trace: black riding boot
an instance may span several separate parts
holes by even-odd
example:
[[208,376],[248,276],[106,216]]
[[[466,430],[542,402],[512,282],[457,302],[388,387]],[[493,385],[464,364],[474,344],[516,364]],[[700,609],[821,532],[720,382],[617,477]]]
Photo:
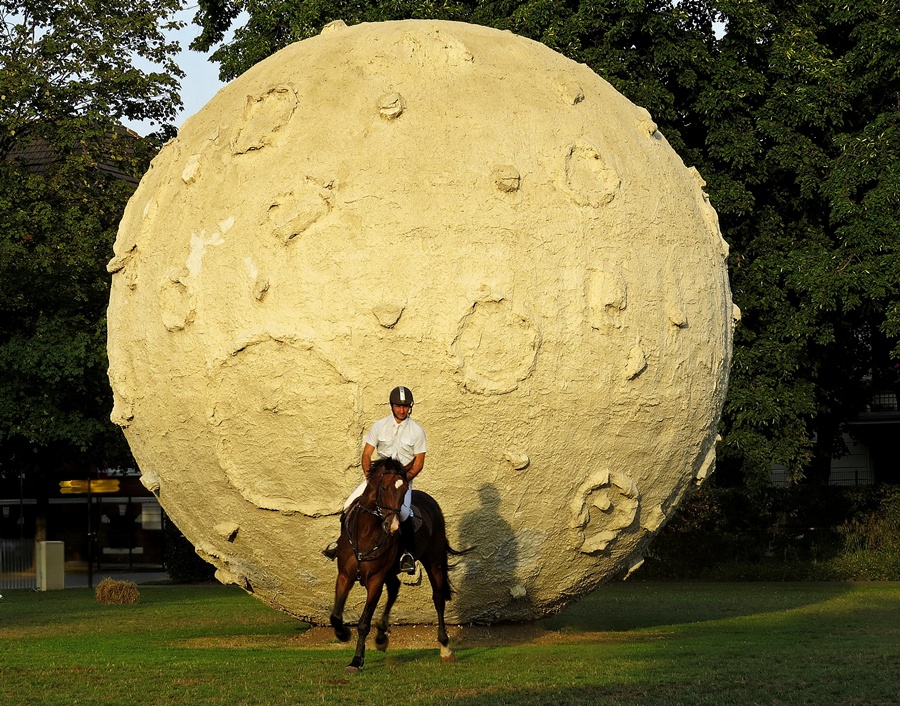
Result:
[[[323,555],[330,560],[334,560],[336,557],[338,546],[338,540],[333,540],[322,552]],[[344,514],[342,513],[340,518],[340,522],[341,530],[343,533],[344,523]]]
[[400,570],[411,575],[415,574],[415,529],[413,517],[411,516],[401,523],[401,548],[402,554],[400,560]]

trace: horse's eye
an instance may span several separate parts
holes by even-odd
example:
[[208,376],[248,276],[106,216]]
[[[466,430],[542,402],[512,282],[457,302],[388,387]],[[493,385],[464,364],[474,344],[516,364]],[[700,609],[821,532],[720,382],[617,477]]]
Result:
[[397,489],[401,488],[403,483],[402,479],[400,479],[398,478],[395,483],[395,488],[397,488]]

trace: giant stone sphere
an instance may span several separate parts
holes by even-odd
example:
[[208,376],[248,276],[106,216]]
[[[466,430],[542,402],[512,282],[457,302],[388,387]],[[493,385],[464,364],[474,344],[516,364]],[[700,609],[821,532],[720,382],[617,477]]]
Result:
[[[680,499],[711,472],[730,359],[733,311],[725,264],[727,250],[697,171],[684,166],[649,117],[593,72],[538,43],[495,29],[450,22],[407,21],[349,27],[335,22],[314,38],[286,47],[222,89],[157,156],[126,209],[109,269],[114,274],[109,313],[110,377],[116,398],[112,419],[123,427],[147,485],[221,581],[239,584],[268,604],[315,623],[327,622],[337,570],[319,552],[337,533],[343,500],[362,478],[359,460],[364,434],[373,421],[388,414],[387,395],[394,385],[408,385],[416,395],[414,416],[427,431],[429,452],[415,487],[433,494],[444,509],[452,546],[473,549],[450,575],[458,594],[447,608],[450,622],[525,620],[549,614],[610,578],[636,569],[650,540],[672,515]],[[434,620],[427,577],[408,578],[393,616],[399,623]],[[358,616],[364,593],[357,586],[348,602],[348,619]]]

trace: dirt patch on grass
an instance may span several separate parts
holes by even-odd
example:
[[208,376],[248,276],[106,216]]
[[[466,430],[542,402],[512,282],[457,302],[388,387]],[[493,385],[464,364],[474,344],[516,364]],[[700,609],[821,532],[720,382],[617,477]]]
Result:
[[[289,636],[279,635],[242,635],[194,638],[177,642],[180,646],[195,648],[245,648],[344,649],[355,644],[357,638],[355,626],[351,626],[351,640],[347,643],[338,642],[331,627],[312,627],[299,634]],[[453,648],[470,647],[505,646],[521,644],[538,644],[573,640],[575,634],[548,631],[532,625],[521,625],[481,626],[446,626]],[[390,648],[395,649],[426,649],[438,647],[436,625],[402,625],[390,627]],[[374,648],[374,639],[377,633],[374,627],[368,637],[369,647]],[[590,633],[579,633],[582,639]]]
[[[527,644],[543,642],[561,634],[542,629],[533,625],[523,624],[519,625],[479,626],[447,626],[447,630],[452,646],[459,648]],[[390,647],[396,649],[418,649],[438,647],[436,625],[400,625],[390,627]],[[340,645],[330,627],[313,627],[292,639],[292,644],[301,647],[311,647],[320,648],[332,645]],[[352,631],[351,643],[356,641],[356,632],[354,627]],[[370,641],[374,643],[375,629],[369,635]]]
[[[549,630],[532,624],[506,624],[491,626],[446,626],[452,648],[496,647],[522,645],[549,645],[591,642],[617,642],[626,639],[634,640],[634,634],[627,637],[625,633],[583,631],[567,629],[560,631]],[[248,635],[198,638],[180,641],[179,646],[198,648],[229,648],[233,649],[252,648],[283,649],[346,649],[356,643],[356,632],[354,626],[349,643],[339,643],[330,627],[313,627],[300,634],[290,636],[278,635]],[[390,627],[390,649],[438,649],[436,626],[431,625],[403,625]],[[368,646],[374,649],[375,628],[369,633]]]
[[[567,630],[563,631],[549,630],[528,623],[513,625],[447,625],[447,633],[450,637],[450,645],[455,648],[472,647],[507,647],[511,645],[551,645],[578,642],[604,642],[616,640],[616,634]],[[433,625],[395,625],[390,628],[391,649],[425,649],[438,647],[437,628]],[[322,649],[330,646],[343,647],[342,643],[337,641],[331,628],[315,627],[291,639],[291,644],[296,647]],[[369,635],[369,641],[374,647],[375,629]],[[355,628],[349,644],[356,642]]]

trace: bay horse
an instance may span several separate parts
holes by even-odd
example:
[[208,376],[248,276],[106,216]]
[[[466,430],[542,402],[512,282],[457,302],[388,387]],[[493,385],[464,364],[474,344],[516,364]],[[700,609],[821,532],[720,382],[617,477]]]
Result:
[[[389,638],[389,615],[399,593],[400,527],[400,509],[409,485],[405,468],[393,458],[374,460],[367,477],[367,487],[358,500],[345,512],[336,555],[338,571],[335,588],[335,603],[329,620],[339,641],[348,642],[352,632],[343,622],[343,611],[351,589],[357,581],[366,589],[366,601],[357,626],[358,637],[354,657],[345,670],[351,673],[359,672],[365,661],[366,640],[371,628],[372,618],[385,585],[387,589],[387,599],[382,616],[377,623],[376,647],[382,651],[387,649]],[[412,499],[415,515],[423,521],[415,534],[415,556],[423,564],[432,588],[432,596],[438,619],[437,639],[440,643],[441,662],[453,662],[455,658],[450,647],[444,619],[445,604],[453,595],[448,576],[448,555],[462,555],[471,550],[458,551],[451,548],[446,537],[445,521],[438,503],[427,493],[413,490]]]

